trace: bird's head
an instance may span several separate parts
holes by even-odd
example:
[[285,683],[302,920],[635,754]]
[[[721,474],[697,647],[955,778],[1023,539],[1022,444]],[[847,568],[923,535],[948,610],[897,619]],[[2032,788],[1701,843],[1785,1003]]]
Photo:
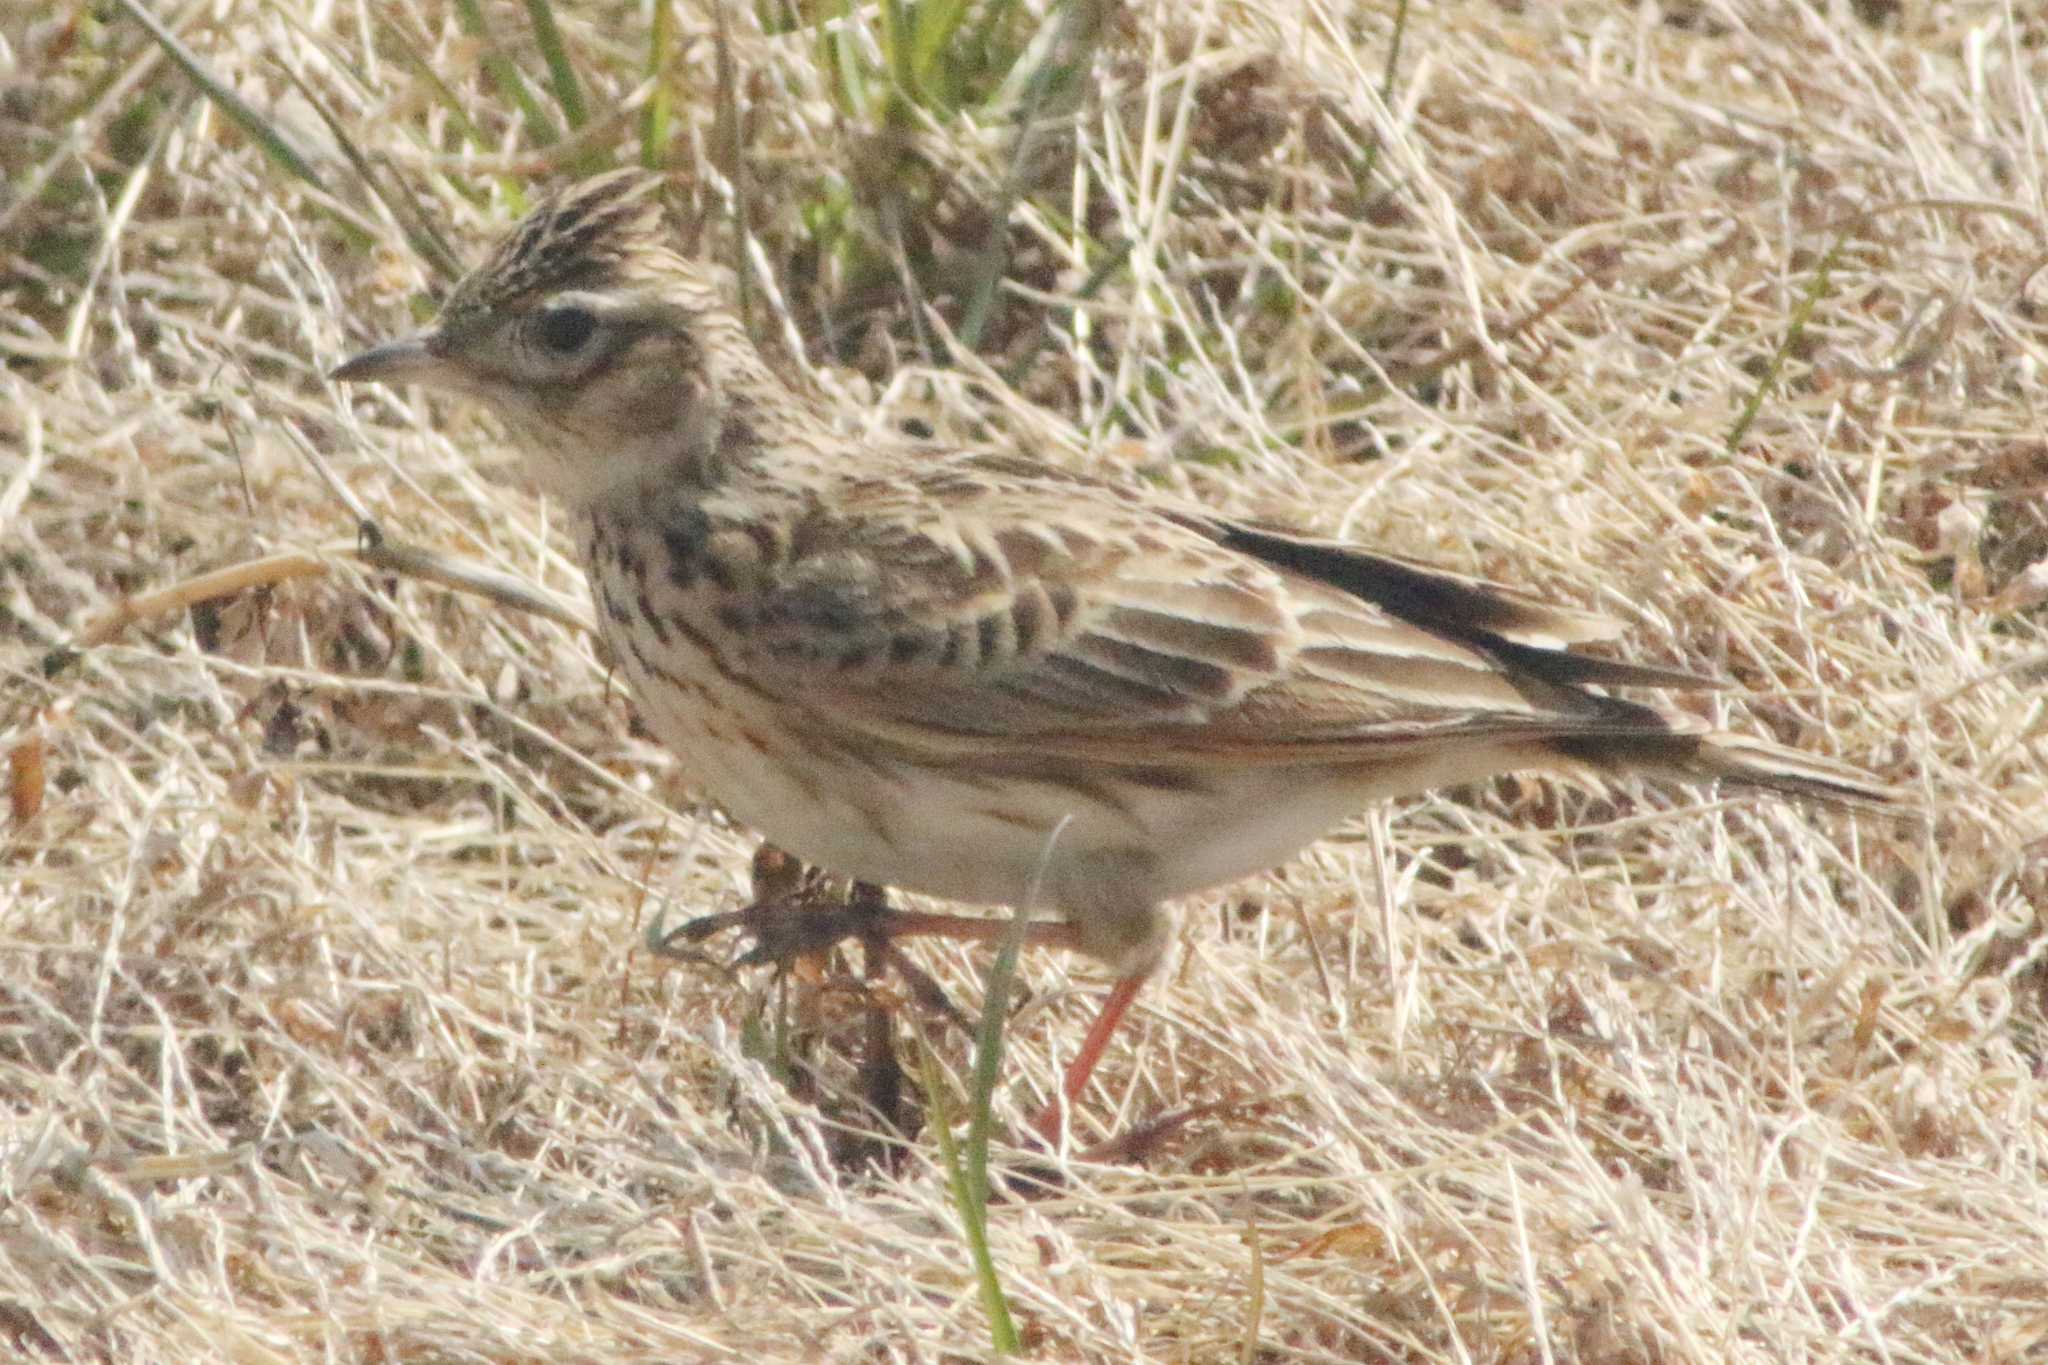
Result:
[[635,478],[686,466],[699,477],[714,476],[737,408],[777,383],[729,308],[718,272],[682,258],[667,242],[653,176],[623,170],[585,181],[546,198],[454,289],[433,326],[360,352],[331,372],[335,380],[423,384],[473,396],[506,422],[544,488],[574,504],[593,500]]

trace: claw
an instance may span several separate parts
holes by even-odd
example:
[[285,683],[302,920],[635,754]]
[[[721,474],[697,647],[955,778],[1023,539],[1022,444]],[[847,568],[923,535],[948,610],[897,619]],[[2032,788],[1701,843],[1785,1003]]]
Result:
[[841,891],[824,878],[807,874],[799,864],[794,874],[783,862],[756,857],[755,890],[768,893],[742,909],[701,916],[670,928],[658,919],[646,932],[649,951],[660,956],[689,961],[707,960],[694,946],[731,929],[750,936],[754,942],[726,965],[734,969],[769,966],[785,969],[800,959],[822,955],[843,942],[857,939],[874,957],[894,969],[920,1007],[938,1013],[971,1036],[973,1027],[936,981],[892,942],[899,933],[917,933],[912,916],[901,916],[905,928],[896,928],[898,913],[889,906],[884,889],[869,883],[855,882]]

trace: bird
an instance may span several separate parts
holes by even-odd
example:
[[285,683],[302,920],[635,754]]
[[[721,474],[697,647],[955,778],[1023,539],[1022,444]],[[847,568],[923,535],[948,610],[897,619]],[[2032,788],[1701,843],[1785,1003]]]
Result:
[[[1162,490],[1051,464],[1016,446],[946,442],[900,433],[850,435],[829,400],[770,364],[737,316],[723,270],[682,254],[665,228],[657,174],[610,171],[548,194],[458,283],[429,327],[358,352],[331,372],[335,381],[419,385],[467,396],[497,416],[539,487],[570,514],[604,643],[647,725],[728,815],[808,863],[856,879],[968,905],[1018,907],[1034,916],[1025,941],[1076,950],[1105,964],[1115,980],[1034,1129],[1053,1138],[1172,939],[1168,902],[1273,868],[1375,802],[1531,769],[1715,783],[1826,803],[1883,807],[1895,793],[1857,769],[1616,695],[1616,689],[1687,689],[1719,685],[1692,673],[1580,651],[1620,629],[1602,615],[1344,541],[1222,515]],[[1000,942],[1004,918],[897,911],[898,930]]]

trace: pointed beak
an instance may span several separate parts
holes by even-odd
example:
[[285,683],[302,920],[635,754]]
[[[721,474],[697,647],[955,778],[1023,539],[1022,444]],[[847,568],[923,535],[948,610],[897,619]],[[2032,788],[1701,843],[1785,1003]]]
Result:
[[447,384],[449,364],[430,347],[432,333],[422,332],[378,345],[355,355],[331,371],[328,378],[341,382],[373,381],[394,384],[410,383]]

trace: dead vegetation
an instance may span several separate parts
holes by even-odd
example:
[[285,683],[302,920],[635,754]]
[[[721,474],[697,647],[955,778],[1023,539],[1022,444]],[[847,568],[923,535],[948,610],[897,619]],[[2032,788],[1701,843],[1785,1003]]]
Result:
[[[411,577],[358,550],[357,506],[387,535],[578,600],[566,549],[487,425],[462,404],[327,386],[323,368],[406,319],[549,178],[653,154],[700,249],[741,267],[755,329],[868,420],[1007,437],[1052,457],[1345,535],[1618,614],[1632,656],[1720,674],[1737,686],[1699,702],[1727,723],[1865,766],[1922,804],[1898,822],[1643,788],[1592,793],[1532,777],[1374,812],[1291,866],[1185,907],[1179,961],[1149,990],[1076,1139],[1220,1102],[1134,1166],[1079,1164],[988,1209],[991,1255],[1029,1355],[1096,1360],[2024,1361],[2048,1351],[2047,778],[2041,739],[2048,567],[2046,23],[2015,5],[1443,5],[1398,9],[1267,0],[1092,10],[980,3],[936,59],[889,23],[946,7],[713,6],[559,8],[563,79],[530,7],[384,0],[304,11],[235,0],[159,12],[194,63],[289,149],[265,148],[126,7],[13,8],[0,28],[0,734],[13,805],[0,834],[0,1342],[25,1359],[950,1359],[985,1355],[991,1336],[920,1086],[906,1082],[904,1142],[852,1142],[880,1009],[915,1080],[921,1033],[961,1114],[972,1050],[957,1029],[838,963],[788,983],[651,959],[645,927],[741,903],[753,838],[693,804],[679,767],[637,732],[580,631]],[[1007,1128],[1050,1086],[1103,982],[1075,961],[1029,956],[997,1102]],[[971,1013],[987,956],[936,945],[915,956]],[[298,566],[192,601],[149,595],[255,561]],[[86,648],[78,641],[128,600],[151,605]]]

